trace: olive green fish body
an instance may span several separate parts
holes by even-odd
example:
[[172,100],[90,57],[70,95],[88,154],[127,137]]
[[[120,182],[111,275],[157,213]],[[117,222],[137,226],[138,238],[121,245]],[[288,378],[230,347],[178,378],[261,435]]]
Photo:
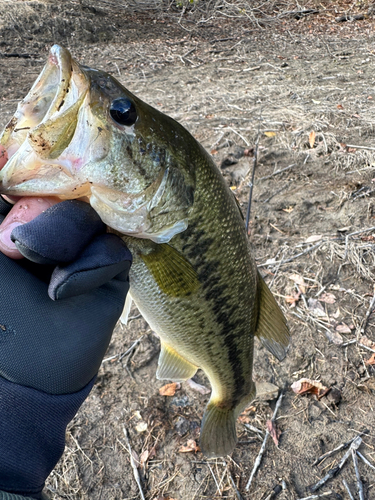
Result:
[[256,396],[252,375],[254,336],[258,336],[264,345],[281,360],[285,356],[289,335],[283,314],[258,272],[251,254],[243,219],[234,196],[208,153],[180,124],[143,102],[108,74],[82,66],[74,60],[65,48],[53,46],[44,69],[0,137],[0,142],[8,152],[9,160],[0,173],[0,193],[21,196],[57,196],[63,199],[84,198],[89,202],[112,231],[122,235],[135,258],[129,275],[131,295],[150,326],[161,338],[161,351],[157,373],[158,379],[187,380],[200,368],[207,374],[212,387],[212,394],[203,417],[200,445],[203,452],[214,457],[232,452],[236,442],[235,422],[239,412]]

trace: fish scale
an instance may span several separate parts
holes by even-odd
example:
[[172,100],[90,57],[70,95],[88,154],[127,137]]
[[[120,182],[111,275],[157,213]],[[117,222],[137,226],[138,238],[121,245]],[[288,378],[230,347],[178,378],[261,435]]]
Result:
[[192,377],[199,367],[206,373],[212,387],[212,393],[203,416],[200,440],[201,450],[208,456],[222,456],[231,452],[236,444],[236,418],[256,395],[252,375],[255,335],[280,360],[286,355],[289,333],[283,314],[259,273],[252,256],[243,218],[235,198],[211,157],[189,132],[174,120],[143,102],[108,74],[79,65],[65,48],[53,46],[43,71],[0,137],[0,142],[8,152],[9,160],[0,173],[0,193],[20,196],[57,196],[63,199],[85,198],[91,204],[111,231],[121,236],[133,254],[133,264],[129,274],[130,292],[125,305],[124,320],[129,312],[132,297],[145,319],[162,340],[157,375],[159,379],[184,380]]

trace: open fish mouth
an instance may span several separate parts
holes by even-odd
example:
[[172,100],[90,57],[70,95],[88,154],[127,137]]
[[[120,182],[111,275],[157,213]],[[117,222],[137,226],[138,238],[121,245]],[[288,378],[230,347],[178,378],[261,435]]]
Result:
[[[73,178],[74,168],[77,159],[73,154],[58,159],[71,143],[77,126],[80,108],[88,95],[89,83],[84,73],[79,66],[72,58],[69,51],[55,44],[50,51],[47,63],[27,95],[19,104],[16,112],[5,128],[0,138],[0,142],[7,151],[9,160],[0,174],[1,191],[6,194],[33,195],[36,191],[51,195],[63,195],[69,197],[68,193],[74,190],[74,197],[77,197],[77,178]],[[83,194],[89,187],[79,186]]]

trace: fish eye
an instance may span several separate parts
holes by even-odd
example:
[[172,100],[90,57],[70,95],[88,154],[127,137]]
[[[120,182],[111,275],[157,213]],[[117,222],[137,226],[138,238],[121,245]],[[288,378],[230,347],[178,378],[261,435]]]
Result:
[[110,114],[113,120],[117,123],[121,125],[130,126],[136,122],[137,118],[137,113],[134,105],[129,99],[125,98],[118,98],[113,100],[110,107]]

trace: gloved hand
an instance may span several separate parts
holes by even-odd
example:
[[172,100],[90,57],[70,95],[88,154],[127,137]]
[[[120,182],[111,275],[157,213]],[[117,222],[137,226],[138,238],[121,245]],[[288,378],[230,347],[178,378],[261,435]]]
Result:
[[[66,426],[76,413],[91,389],[96,375],[111,338],[112,331],[122,311],[128,288],[128,273],[131,263],[131,254],[121,239],[113,234],[107,234],[105,226],[88,204],[78,201],[66,201],[53,206],[32,221],[15,229],[12,234],[18,248],[29,260],[11,260],[0,252],[0,491],[0,499],[16,499],[18,495],[41,499],[45,480],[64,451]],[[11,206],[0,198],[0,214],[6,214]]]

